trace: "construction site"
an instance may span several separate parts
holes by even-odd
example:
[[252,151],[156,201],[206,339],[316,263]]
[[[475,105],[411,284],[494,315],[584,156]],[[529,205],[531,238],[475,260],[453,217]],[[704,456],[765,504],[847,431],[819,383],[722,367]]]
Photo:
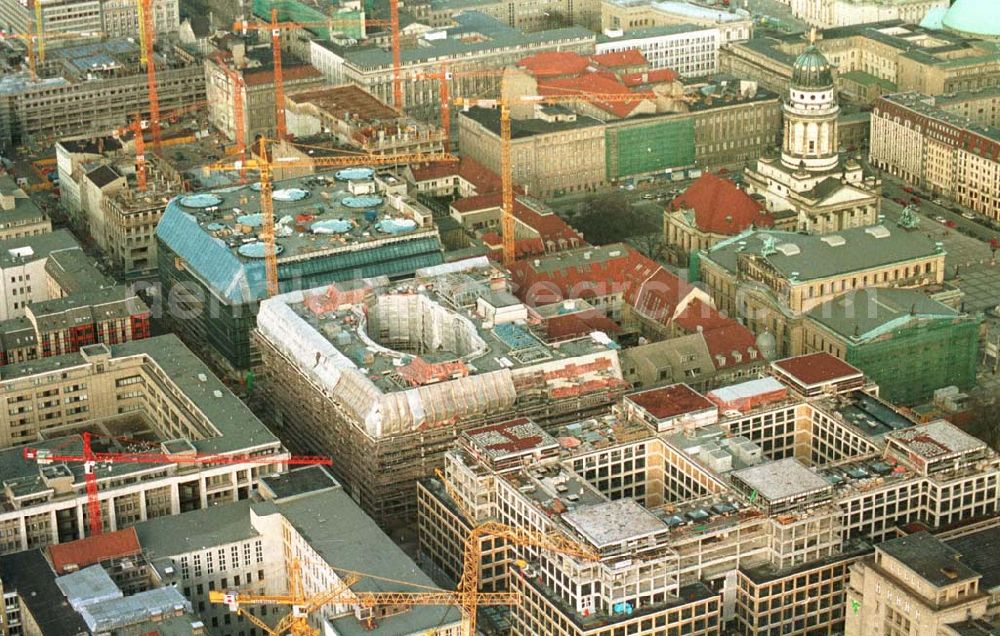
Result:
[[[984,443],[942,420],[919,426],[876,397],[873,385],[858,388],[858,371],[826,354],[772,362],[772,375],[700,394],[681,384],[629,394],[609,414],[557,426],[543,425],[524,418],[462,431],[446,455],[443,475],[419,484],[420,555],[449,577],[464,576],[461,545],[483,525],[492,522],[561,535],[592,550],[592,558],[557,557],[512,545],[492,550],[482,562],[480,577],[494,589],[518,592],[523,601],[511,610],[512,633],[519,634],[717,634],[721,623],[734,620],[740,634],[800,633],[831,634],[843,629],[847,564],[872,550],[870,545],[894,536],[896,526],[914,524],[933,529],[996,513],[1000,458]],[[778,582],[779,595],[760,605],[760,590]],[[805,385],[823,387],[820,395],[806,396]],[[815,570],[816,576],[798,577],[803,570]]]
[[553,346],[524,323],[529,310],[510,294],[499,270],[484,258],[418,269],[414,279],[392,282],[385,279],[368,279],[275,296],[261,303],[254,339],[261,355],[261,381],[280,434],[296,446],[334,457],[336,473],[363,508],[380,522],[402,523],[415,513],[414,485],[418,478],[430,476],[460,430],[517,414],[548,422],[568,421],[607,409],[624,391],[616,345],[602,333]]
[[[63,138],[115,130],[138,115],[151,113],[148,66],[143,60],[148,54],[133,40],[123,39],[61,47],[48,53],[45,69],[38,69],[36,77],[25,71],[5,73],[0,85],[0,149],[9,152],[21,146],[41,148]],[[205,100],[204,67],[195,56],[178,47],[163,45],[152,53],[157,89],[157,122],[160,108],[165,113]]]
[[[281,443],[220,380],[174,336],[168,335],[112,346],[100,344],[85,346],[78,352],[5,366],[0,389],[9,408],[5,411],[0,465],[4,478],[1,553],[16,552],[126,528],[144,520],[202,509],[224,502],[245,500],[252,494],[261,475],[284,470],[292,459]],[[101,456],[101,465],[93,470],[86,465]]]

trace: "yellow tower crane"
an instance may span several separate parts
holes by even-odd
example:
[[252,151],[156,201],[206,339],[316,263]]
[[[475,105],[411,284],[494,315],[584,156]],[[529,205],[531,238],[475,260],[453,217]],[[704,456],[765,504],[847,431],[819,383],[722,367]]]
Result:
[[[301,576],[301,569],[297,560],[292,563],[289,576],[289,593],[284,595],[269,595],[228,591],[209,591],[209,602],[227,605],[230,610],[244,616],[268,636],[316,636],[319,632],[308,623],[309,616],[327,605],[356,605],[366,608],[381,606],[393,607],[430,606],[461,606],[465,601],[459,593],[347,570],[337,570],[342,582],[328,590],[310,595],[305,593]],[[364,578],[371,578],[404,586],[425,588],[425,592],[365,592],[353,591],[348,588]],[[291,611],[272,628],[248,611],[248,607],[261,605],[288,606]],[[482,605],[516,605],[520,599],[514,592],[477,594],[476,602]]]
[[205,167],[209,170],[223,171],[252,169],[259,171],[260,195],[260,208],[262,216],[261,238],[265,249],[265,268],[268,298],[279,293],[273,200],[273,170],[276,165],[282,168],[302,167],[307,168],[332,167],[346,167],[362,165],[386,165],[439,162],[458,162],[457,156],[444,153],[417,153],[390,155],[346,154],[330,157],[312,157],[301,159],[293,157],[273,157],[267,146],[268,139],[261,137],[252,157],[245,161],[237,161],[230,163],[214,163]]
[[457,590],[460,599],[466,602],[461,605],[462,617],[462,636],[476,636],[477,617],[476,610],[478,606],[491,604],[482,602],[479,598],[485,594],[479,591],[479,576],[482,557],[482,540],[487,537],[503,539],[515,545],[532,547],[589,561],[598,561],[602,557],[591,548],[555,532],[544,533],[524,528],[518,528],[490,520],[477,524],[476,514],[465,505],[464,501],[439,468],[434,471],[450,497],[474,527],[464,541],[463,558],[463,571]]
[[[500,166],[502,190],[501,231],[503,250],[503,264],[508,268],[516,261],[515,242],[515,220],[513,212],[513,180],[511,154],[511,126],[510,103],[507,95],[506,74],[501,81],[500,99],[491,99],[461,98],[456,100],[456,104],[463,107],[480,106],[492,108],[499,106],[500,114],[500,141],[501,147]],[[602,94],[579,91],[581,92],[546,96],[521,96],[516,100],[540,104],[556,104],[572,102],[617,103],[639,102],[645,99],[654,99],[658,96],[654,93],[616,93]]]

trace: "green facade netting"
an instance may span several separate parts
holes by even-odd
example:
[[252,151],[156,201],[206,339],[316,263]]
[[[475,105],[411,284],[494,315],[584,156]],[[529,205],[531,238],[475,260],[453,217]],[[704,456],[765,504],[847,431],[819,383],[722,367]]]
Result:
[[614,181],[634,175],[662,172],[667,169],[693,166],[695,157],[695,135],[693,118],[686,118],[614,125],[609,125],[606,130],[606,168],[608,181]]
[[[318,7],[310,6],[296,0],[253,0],[253,14],[262,20],[270,20],[272,7],[278,10],[278,21],[288,21],[301,23],[334,22],[333,26],[334,30],[348,37],[362,39],[362,14],[357,11],[339,11],[337,2],[332,0],[320,1]],[[329,39],[330,35],[328,28],[311,26],[305,29],[322,39]]]
[[975,384],[978,343],[978,326],[975,320],[935,320],[922,322],[893,332],[876,340],[858,345],[849,344],[845,360],[861,369],[880,386],[880,394],[891,402],[906,405],[920,404],[932,399],[934,390],[954,384],[962,389],[968,389]]

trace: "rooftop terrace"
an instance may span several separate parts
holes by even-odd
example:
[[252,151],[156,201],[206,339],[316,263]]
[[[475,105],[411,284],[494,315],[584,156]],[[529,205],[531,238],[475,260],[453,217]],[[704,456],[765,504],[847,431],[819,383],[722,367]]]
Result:
[[[276,182],[274,188],[275,235],[280,278],[299,278],[299,284],[309,286],[323,282],[355,278],[359,270],[370,276],[367,266],[389,275],[412,272],[416,267],[440,263],[440,245],[435,227],[420,228],[416,221],[389,212],[383,196],[376,193],[373,168],[358,167],[340,170],[329,175],[318,175]],[[157,228],[157,236],[175,252],[216,291],[231,300],[262,297],[264,293],[264,245],[260,238],[262,219],[259,202],[259,183],[178,196],[169,203]],[[387,245],[407,242],[407,247],[396,245],[388,263],[370,263],[360,248]],[[306,260],[338,256],[328,269],[319,273],[303,265]],[[418,247],[410,241],[417,239],[424,241]]]

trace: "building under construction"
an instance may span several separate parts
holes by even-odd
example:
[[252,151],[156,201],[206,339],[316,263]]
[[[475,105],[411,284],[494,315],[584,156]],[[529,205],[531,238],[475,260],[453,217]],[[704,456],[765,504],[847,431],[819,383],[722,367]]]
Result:
[[262,359],[263,386],[278,422],[278,432],[293,445],[329,454],[347,489],[366,511],[382,522],[403,522],[415,512],[414,483],[441,465],[442,456],[462,430],[519,415],[543,422],[571,421],[607,409],[623,390],[617,345],[599,331],[554,346],[547,343],[527,321],[529,309],[509,293],[504,276],[483,257],[418,270],[415,279],[394,283],[379,278],[279,295],[262,303],[254,337]]
[[[156,231],[158,267],[164,298],[171,298],[177,330],[192,341],[211,345],[232,368],[247,368],[256,358],[249,341],[258,302],[267,296],[263,242],[259,240],[263,219],[260,211],[259,182],[176,197],[167,205]],[[363,167],[275,182],[273,194],[279,286],[282,291],[299,290],[360,277],[410,277],[417,268],[440,264],[443,258],[440,240],[429,211],[416,218],[390,206],[390,200],[379,188],[374,169]]]
[[[122,39],[55,49],[47,53],[46,69],[39,69],[40,78],[34,80],[25,72],[6,73],[0,81],[0,150],[7,151],[18,146],[47,145],[59,139],[114,130],[133,120],[137,113],[149,117],[147,73],[140,61],[140,47],[135,41]],[[205,100],[205,76],[203,67],[195,57],[179,48],[163,46],[157,49],[154,56],[160,111],[167,112]]]
[[[848,565],[870,551],[872,543],[894,536],[899,526],[916,522],[933,529],[997,513],[1000,458],[984,443],[943,420],[917,426],[874,395],[859,371],[826,353],[772,362],[772,375],[700,394],[682,384],[632,393],[611,413],[554,428],[523,419],[461,432],[456,447],[444,455],[447,491],[437,479],[420,482],[419,532],[423,557],[454,578],[461,572],[463,539],[468,530],[487,520],[544,533],[558,533],[599,553],[597,562],[500,545],[486,553],[480,578],[492,587],[520,592],[523,601],[512,610],[513,635],[721,634],[723,624],[732,620],[739,634],[834,634],[843,631]],[[507,571],[508,559],[523,559],[527,566]]]

